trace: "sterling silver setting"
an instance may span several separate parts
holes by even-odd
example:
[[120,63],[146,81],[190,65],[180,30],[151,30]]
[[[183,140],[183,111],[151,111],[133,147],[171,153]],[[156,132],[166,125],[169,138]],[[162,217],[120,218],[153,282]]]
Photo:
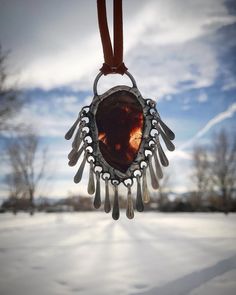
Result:
[[[117,220],[120,214],[119,209],[118,184],[123,183],[127,188],[127,209],[126,214],[129,219],[134,218],[133,201],[131,195],[131,188],[136,180],[137,185],[136,204],[135,208],[139,211],[143,211],[144,207],[143,203],[147,203],[150,199],[147,184],[146,175],[147,169],[149,169],[152,187],[157,190],[159,186],[159,179],[163,177],[162,166],[167,167],[169,163],[161,145],[161,140],[169,151],[173,151],[175,148],[172,142],[175,137],[173,133],[162,120],[157,110],[155,101],[151,99],[144,99],[138,89],[134,78],[129,72],[125,72],[132,82],[132,87],[122,85],[113,87],[100,96],[97,92],[97,84],[100,78],[103,74],[99,73],[95,79],[93,88],[94,94],[94,98],[89,106],[84,106],[79,113],[75,122],[64,137],[68,140],[75,134],[72,144],[72,149],[68,155],[69,163],[70,166],[75,166],[83,152],[84,154],[82,161],[74,178],[74,182],[78,184],[81,180],[86,161],[90,166],[88,189],[89,194],[95,194],[94,203],[94,207],[98,209],[101,205],[100,179],[105,180],[105,194],[104,211],[107,213],[111,211],[111,206],[109,190],[109,182],[114,188],[114,197],[112,213],[113,219]],[[141,143],[136,157],[125,173],[118,170],[108,164],[100,151],[99,146],[98,132],[95,117],[97,109],[101,101],[102,101],[112,94],[116,94],[118,92],[128,92],[133,94],[142,106],[144,121]],[[95,184],[94,175],[96,179],[96,186]],[[142,179],[142,188],[141,185],[141,177]],[[152,163],[154,161],[154,168]]]

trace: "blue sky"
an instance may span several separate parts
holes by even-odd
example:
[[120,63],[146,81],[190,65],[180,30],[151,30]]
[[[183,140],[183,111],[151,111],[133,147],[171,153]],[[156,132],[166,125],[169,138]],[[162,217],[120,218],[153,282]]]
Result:
[[[172,1],[149,0],[145,1],[123,0],[124,14],[124,58],[127,66],[136,79],[139,88],[144,97],[150,97],[157,100],[158,109],[163,119],[176,133],[176,151],[170,155],[171,163],[166,172],[171,176],[170,188],[181,193],[192,188],[191,177],[191,154],[194,144],[206,144],[212,139],[212,134],[223,127],[235,133],[236,91],[236,18],[235,1],[212,0]],[[86,192],[86,179],[79,185],[73,184],[74,169],[67,167],[67,154],[71,145],[62,138],[75,119],[82,105],[91,103],[93,81],[103,61],[101,46],[96,17],[96,1],[64,1],[60,0],[42,1],[0,1],[0,41],[4,49],[11,49],[8,64],[10,75],[8,84],[16,83],[30,98],[31,103],[26,105],[20,114],[14,119],[18,122],[26,121],[33,125],[41,137],[43,144],[48,146],[51,160],[50,171],[53,180],[47,188],[47,193],[52,196],[65,196],[69,193]],[[102,92],[117,84],[130,84],[128,78],[116,76],[102,77],[98,90]],[[109,3],[108,12],[112,11]]]

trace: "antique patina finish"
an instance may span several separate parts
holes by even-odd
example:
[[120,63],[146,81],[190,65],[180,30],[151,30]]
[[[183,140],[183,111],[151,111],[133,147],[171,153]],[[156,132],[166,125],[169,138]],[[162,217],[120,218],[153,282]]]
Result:
[[[140,212],[144,210],[144,204],[150,200],[147,184],[146,170],[149,169],[152,187],[156,190],[159,186],[159,181],[163,176],[161,165],[165,167],[170,164],[161,146],[160,137],[169,151],[174,151],[174,145],[172,142],[175,136],[174,134],[161,119],[159,114],[156,109],[156,105],[154,101],[150,99],[144,99],[138,89],[135,80],[129,72],[124,73],[131,79],[132,85],[131,87],[123,85],[115,86],[104,93],[99,95],[97,92],[97,83],[103,73],[98,74],[94,82],[94,98],[90,105],[83,107],[77,119],[66,135],[66,139],[70,139],[76,132],[72,145],[72,149],[68,156],[70,166],[75,166],[84,151],[84,155],[79,168],[74,178],[75,183],[79,183],[81,180],[86,161],[90,164],[89,180],[88,185],[88,194],[95,194],[94,199],[94,207],[98,208],[102,205],[100,179],[105,180],[105,195],[104,210],[107,214],[111,209],[110,195],[108,182],[114,187],[114,196],[112,212],[113,219],[117,220],[119,217],[119,208],[118,187],[121,182],[127,187],[127,210],[126,214],[129,219],[134,218],[133,203],[131,193],[131,189],[135,180],[137,185],[136,202],[136,210]],[[154,159],[154,167],[151,160]]]
[[[147,170],[149,173],[152,187],[156,190],[159,186],[159,181],[163,176],[161,165],[165,167],[170,164],[160,143],[164,143],[169,151],[175,150],[173,142],[175,135],[162,120],[156,108],[155,100],[143,98],[137,87],[135,80],[124,63],[123,58],[123,35],[122,12],[122,0],[114,0],[114,28],[113,35],[114,43],[112,47],[106,13],[106,0],[97,0],[98,10],[98,20],[104,56],[104,63],[94,81],[93,89],[94,97],[90,105],[83,107],[74,123],[65,135],[67,141],[73,137],[72,148],[68,155],[69,165],[75,166],[83,154],[80,165],[74,177],[74,182],[79,183],[82,179],[86,161],[90,165],[88,186],[87,190],[90,195],[94,194],[94,206],[97,210],[102,204],[101,180],[105,181],[104,211],[108,214],[112,209],[112,219],[118,220],[120,215],[119,206],[119,184],[123,184],[127,189],[127,205],[126,216],[131,220],[134,216],[134,207],[131,189],[136,182],[136,192],[135,209],[140,212],[144,210],[144,204],[150,200],[147,183]],[[97,93],[97,84],[102,75],[116,74],[127,75],[130,79],[133,86],[120,85],[113,87],[102,94]],[[112,202],[110,200],[109,184],[113,187],[114,195]]]

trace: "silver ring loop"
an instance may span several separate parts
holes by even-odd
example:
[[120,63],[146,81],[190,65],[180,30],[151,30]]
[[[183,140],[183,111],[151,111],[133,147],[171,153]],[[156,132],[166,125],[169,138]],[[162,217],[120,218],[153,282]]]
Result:
[[[99,72],[94,81],[93,88],[94,96],[97,96],[98,95],[97,90],[97,84],[99,80],[101,77],[101,76],[105,75],[101,72]],[[137,88],[137,85],[135,80],[133,76],[127,71],[125,73],[130,79],[132,83],[132,87],[135,88]]]

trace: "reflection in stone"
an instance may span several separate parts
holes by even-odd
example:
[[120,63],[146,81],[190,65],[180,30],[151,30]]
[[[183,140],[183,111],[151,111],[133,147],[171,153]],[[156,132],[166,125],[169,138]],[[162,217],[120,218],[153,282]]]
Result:
[[121,90],[107,97],[99,104],[96,115],[96,122],[98,130],[99,146],[101,153],[108,164],[122,172],[126,172],[136,157],[139,149],[142,138],[144,117],[142,107],[141,105],[135,96],[127,91]]

